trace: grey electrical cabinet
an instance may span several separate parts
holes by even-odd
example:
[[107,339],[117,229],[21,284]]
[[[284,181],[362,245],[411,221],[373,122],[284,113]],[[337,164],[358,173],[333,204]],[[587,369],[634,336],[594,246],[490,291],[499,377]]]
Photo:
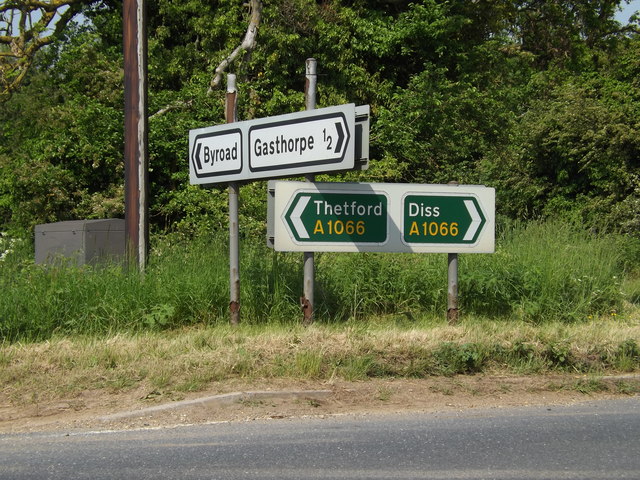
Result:
[[36,225],[35,230],[35,260],[37,264],[54,262],[58,259],[68,259],[79,265],[123,261],[125,256],[125,221],[121,219],[103,219],[99,220],[88,220],[66,221],[46,224]]

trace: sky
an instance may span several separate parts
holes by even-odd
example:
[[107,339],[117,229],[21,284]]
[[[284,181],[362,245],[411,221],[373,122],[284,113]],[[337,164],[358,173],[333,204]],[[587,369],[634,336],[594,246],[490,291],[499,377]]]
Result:
[[640,0],[633,0],[627,5],[622,4],[623,10],[616,15],[617,20],[624,25],[626,25],[630,16],[638,10],[640,10]]

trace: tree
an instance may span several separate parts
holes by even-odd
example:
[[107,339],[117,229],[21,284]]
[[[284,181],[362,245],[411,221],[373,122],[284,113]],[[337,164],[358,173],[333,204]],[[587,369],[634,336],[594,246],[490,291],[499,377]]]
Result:
[[[555,214],[567,206],[580,205],[581,212],[630,211],[637,196],[636,144],[638,61],[637,36],[616,24],[611,15],[620,1],[452,0],[387,1],[383,0],[284,0],[239,2],[235,0],[158,0],[148,3],[149,85],[150,218],[154,229],[193,232],[223,227],[225,203],[223,188],[204,190],[188,184],[188,129],[223,123],[224,90],[210,88],[222,71],[236,73],[240,92],[238,118],[244,120],[303,110],[304,62],[309,56],[319,59],[318,107],[347,103],[370,104],[372,113],[370,170],[331,178],[335,180],[426,182],[482,182],[497,187],[501,211],[514,216]],[[39,50],[21,84],[0,112],[0,222],[28,231],[37,222],[120,214],[122,203],[122,0],[80,0],[88,24],[81,28],[70,21],[54,42]],[[260,183],[243,188],[243,223],[256,233],[264,226],[264,198]],[[591,126],[593,122],[604,125],[601,131]]]
[[81,10],[86,5],[92,3],[97,0],[8,0],[0,5],[0,103],[6,101],[12,92],[20,86],[33,63],[37,53],[46,46],[51,44],[67,27],[69,23]]
[[532,98],[527,109],[518,119],[511,131],[511,142],[498,147],[484,158],[481,168],[489,180],[497,187],[499,208],[511,217],[527,218],[568,216],[587,226],[606,229],[614,229],[637,234],[640,223],[640,107],[640,86],[635,77],[638,73],[638,37],[628,41],[624,48],[618,49],[608,65],[599,71],[568,75],[550,71],[537,75],[531,83]]

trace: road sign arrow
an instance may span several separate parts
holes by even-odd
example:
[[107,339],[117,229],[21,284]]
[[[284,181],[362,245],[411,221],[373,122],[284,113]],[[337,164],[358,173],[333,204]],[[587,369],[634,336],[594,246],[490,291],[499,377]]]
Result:
[[297,233],[298,237],[302,239],[309,239],[309,234],[304,225],[301,219],[303,213],[307,205],[312,198],[309,196],[300,196],[294,208],[289,217],[291,221],[293,227]]
[[362,244],[383,243],[387,240],[388,233],[387,218],[387,199],[385,195],[372,192],[347,192],[343,193],[310,191],[297,191],[290,199],[282,215],[282,219],[293,241],[301,244],[316,243]]
[[304,115],[289,116],[282,120],[271,122],[261,122],[251,126],[248,133],[249,153],[249,169],[255,173],[272,171],[296,169],[308,169],[320,166],[341,165],[351,168],[355,161],[355,150],[353,138],[355,131],[355,107],[351,106],[354,114],[348,118],[344,111],[334,109],[316,114],[314,110],[303,112]]
[[345,135],[341,122],[336,122],[335,125],[338,137],[336,144],[335,153],[339,153],[341,151],[344,139],[345,139]]
[[464,200],[464,203],[472,220],[468,229],[463,239],[465,241],[469,241],[475,238],[476,233],[482,224],[482,218],[479,213],[477,208],[472,200]]
[[234,126],[222,125],[203,133],[190,132],[191,166],[192,178],[199,179],[233,174],[242,171],[242,156],[243,152],[242,139],[242,132]]
[[486,222],[486,218],[482,211],[478,200],[476,196],[444,193],[415,193],[411,192],[404,196],[403,203],[403,240],[407,245],[420,244],[449,244],[453,245],[466,244],[473,244],[477,241]]
[[200,157],[200,153],[202,145],[201,143],[197,143],[193,153],[192,160],[194,161],[197,172],[201,172],[203,167],[202,168],[202,163]]

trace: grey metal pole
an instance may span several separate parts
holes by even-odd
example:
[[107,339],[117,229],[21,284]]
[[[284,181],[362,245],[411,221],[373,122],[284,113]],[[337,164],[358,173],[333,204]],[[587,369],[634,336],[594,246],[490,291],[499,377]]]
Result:
[[[458,304],[458,253],[448,253],[448,295],[447,318],[448,323],[453,325],[457,323],[459,315]],[[458,181],[450,181],[448,185],[458,185]]]
[[145,270],[148,253],[149,234],[148,209],[148,148],[147,91],[147,47],[145,0],[123,0],[123,34],[125,117],[124,122],[125,200],[125,237],[128,267],[136,266],[141,271]]
[[[238,325],[240,320],[240,273],[239,250],[239,215],[238,211],[239,197],[239,186],[237,182],[230,182],[228,186],[229,200],[229,250],[230,272],[230,323],[233,325]],[[232,74],[227,74],[227,88],[225,110],[225,118],[227,123],[236,122],[237,102],[236,75]]]
[[448,324],[457,324],[459,311],[458,310],[458,253],[448,253],[448,297],[447,318]]
[[[301,307],[303,311],[303,322],[308,325],[313,322],[314,306],[315,271],[314,256],[314,252],[304,252],[304,291],[301,300]],[[306,59],[305,104],[306,110],[312,110],[316,108],[317,74],[317,61],[313,58]],[[309,174],[305,176],[306,181],[311,182],[315,182],[315,175]]]

